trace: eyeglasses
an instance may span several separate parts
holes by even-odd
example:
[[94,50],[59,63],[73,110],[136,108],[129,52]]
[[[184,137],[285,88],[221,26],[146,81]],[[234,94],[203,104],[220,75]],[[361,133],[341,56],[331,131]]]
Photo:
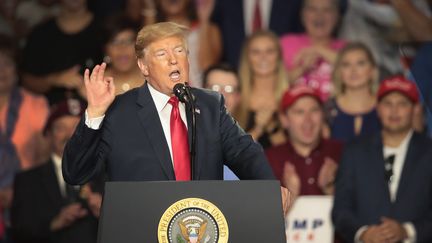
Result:
[[231,85],[219,85],[215,84],[210,87],[211,90],[218,92],[222,92],[230,94],[236,92],[237,90],[237,88]]
[[395,158],[395,156],[394,154],[389,156],[385,159],[384,167],[385,171],[384,174],[386,182],[389,184],[392,182],[393,176],[393,166]]

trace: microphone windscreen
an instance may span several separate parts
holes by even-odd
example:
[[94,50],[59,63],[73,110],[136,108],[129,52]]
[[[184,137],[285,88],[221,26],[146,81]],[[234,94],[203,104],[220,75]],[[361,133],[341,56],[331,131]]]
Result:
[[188,103],[189,101],[187,91],[187,87],[182,83],[177,83],[173,88],[173,92],[175,95],[179,100],[180,101],[184,103]]

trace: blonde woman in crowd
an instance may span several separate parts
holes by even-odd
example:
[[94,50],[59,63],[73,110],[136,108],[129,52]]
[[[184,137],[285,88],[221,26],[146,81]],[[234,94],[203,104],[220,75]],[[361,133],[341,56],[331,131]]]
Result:
[[380,130],[379,122],[376,111],[376,88],[378,84],[378,79],[379,73],[378,68],[371,52],[367,46],[361,43],[350,43],[344,48],[340,52],[335,63],[333,75],[332,75],[334,87],[334,97],[329,100],[326,105],[327,114],[331,137],[338,140],[344,141],[348,141],[357,136],[372,134]]
[[282,59],[281,49],[278,38],[274,33],[267,31],[258,31],[253,34],[246,40],[244,44],[240,61],[239,75],[241,82],[241,92],[242,100],[240,108],[239,119],[240,124],[248,132],[265,148],[270,146],[279,144],[285,142],[285,136],[277,118],[278,103],[283,93],[288,87],[288,79],[284,67]]

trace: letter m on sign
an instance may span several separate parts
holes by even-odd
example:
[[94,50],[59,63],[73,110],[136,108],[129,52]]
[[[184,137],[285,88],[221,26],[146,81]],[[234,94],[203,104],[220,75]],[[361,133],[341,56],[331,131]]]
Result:
[[307,229],[307,220],[297,220],[297,219],[293,221],[293,229]]

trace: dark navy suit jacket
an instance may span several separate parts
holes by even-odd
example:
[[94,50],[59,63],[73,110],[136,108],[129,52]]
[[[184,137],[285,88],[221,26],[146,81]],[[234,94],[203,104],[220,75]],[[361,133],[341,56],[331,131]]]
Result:
[[[84,184],[106,164],[108,179],[114,181],[147,181],[176,180],[167,142],[165,138],[159,116],[147,85],[142,86],[117,97],[106,113],[101,129],[93,130],[87,127],[82,119],[71,139],[66,146],[63,158],[63,173],[65,180],[71,184]],[[199,111],[196,120],[197,124],[195,178],[199,180],[223,180],[223,162],[242,179],[274,179],[274,176],[262,150],[261,146],[256,143],[240,128],[235,120],[227,113],[222,96],[216,92],[198,89],[191,89],[196,99],[196,107]],[[186,109],[188,124],[192,124],[190,109]],[[190,142],[192,128],[188,129]]]
[[382,137],[378,135],[356,141],[346,146],[337,175],[335,197],[332,218],[337,231],[349,242],[353,242],[355,234],[360,227],[373,224],[379,224],[383,216],[395,219],[401,223],[409,222],[413,223],[417,234],[417,242],[432,242],[432,141],[427,137],[414,133],[411,139],[403,167],[395,201],[391,202],[388,186],[384,174],[384,163]]

